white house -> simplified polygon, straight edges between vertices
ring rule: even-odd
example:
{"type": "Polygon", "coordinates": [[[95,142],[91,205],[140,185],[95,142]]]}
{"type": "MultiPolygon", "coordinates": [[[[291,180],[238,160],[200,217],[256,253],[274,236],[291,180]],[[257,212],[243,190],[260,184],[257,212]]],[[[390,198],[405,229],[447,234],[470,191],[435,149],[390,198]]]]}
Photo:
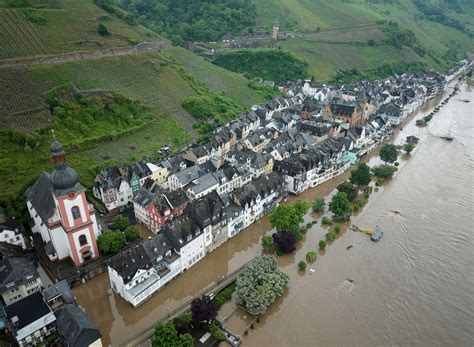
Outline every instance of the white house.
{"type": "Polygon", "coordinates": [[[23,233],[24,229],[20,223],[15,220],[10,220],[0,225],[0,242],[4,242],[15,245],[20,247],[24,250],[26,250],[26,245],[23,233]]]}
{"type": "Polygon", "coordinates": [[[108,266],[109,278],[113,291],[130,303],[135,307],[142,303],[172,279],[182,272],[182,258],[175,250],[167,236],[161,233],[148,240],[114,256],[111,260],[108,266]]]}
{"type": "Polygon", "coordinates": [[[52,310],[44,300],[40,291],[38,291],[20,300],[9,305],[4,308],[8,329],[13,335],[16,341],[20,347],[40,344],[46,337],[56,332],[55,324],[56,318],[52,310]]]}

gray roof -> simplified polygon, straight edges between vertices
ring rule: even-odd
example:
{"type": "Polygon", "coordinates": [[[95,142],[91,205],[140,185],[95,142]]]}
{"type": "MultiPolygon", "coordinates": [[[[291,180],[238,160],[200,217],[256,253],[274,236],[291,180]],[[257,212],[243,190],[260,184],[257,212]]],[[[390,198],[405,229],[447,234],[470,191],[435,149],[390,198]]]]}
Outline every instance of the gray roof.
{"type": "Polygon", "coordinates": [[[175,173],[176,177],[178,180],[183,186],[200,177],[203,173],[203,172],[199,166],[195,165],[195,166],[190,167],[182,171],[178,172],[175,173]]]}
{"type": "Polygon", "coordinates": [[[216,185],[218,185],[218,180],[215,178],[214,173],[209,173],[205,175],[194,180],[193,181],[189,188],[191,188],[195,194],[198,194],[216,185]]]}
{"type": "Polygon", "coordinates": [[[19,330],[29,325],[39,319],[47,315],[52,312],[49,306],[45,302],[41,293],[39,291],[25,297],[20,300],[9,305],[4,308],[7,317],[10,320],[16,316],[18,320],[15,328],[19,330]]]}
{"type": "Polygon", "coordinates": [[[44,222],[47,222],[50,217],[54,214],[55,206],[52,194],[52,186],[49,173],[43,172],[32,186],[28,188],[25,194],[27,199],[31,203],[38,214],[44,222]]]}
{"type": "Polygon", "coordinates": [[[47,302],[50,300],[57,298],[59,296],[61,296],[64,303],[66,304],[70,304],[75,303],[75,299],[72,293],[66,280],[62,280],[62,281],[56,283],[48,286],[48,287],[43,290],[43,295],[45,299],[47,302]]]}
{"type": "Polygon", "coordinates": [[[39,277],[39,275],[35,267],[29,259],[25,258],[5,258],[0,261],[0,292],[4,292],[11,289],[23,284],[28,281],[30,281],[39,277]]]}
{"type": "Polygon", "coordinates": [[[78,307],[71,304],[67,304],[57,311],[57,319],[56,324],[58,332],[66,346],[80,347],[84,347],[88,346],[102,337],[99,331],[86,314],[78,307]]]}

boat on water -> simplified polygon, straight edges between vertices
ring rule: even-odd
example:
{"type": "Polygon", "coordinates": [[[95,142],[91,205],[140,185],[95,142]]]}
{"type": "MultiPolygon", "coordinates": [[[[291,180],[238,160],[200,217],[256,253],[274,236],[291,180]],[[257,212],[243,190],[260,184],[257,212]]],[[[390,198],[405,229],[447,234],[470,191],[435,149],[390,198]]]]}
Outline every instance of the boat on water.
{"type": "Polygon", "coordinates": [[[469,103],[471,101],[468,99],[458,99],[458,101],[465,102],[465,103],[469,103]]]}
{"type": "Polygon", "coordinates": [[[451,136],[451,132],[448,132],[448,134],[444,136],[440,136],[440,138],[445,140],[448,141],[452,141],[454,139],[452,135],[451,136]]]}
{"type": "Polygon", "coordinates": [[[371,240],[375,242],[379,241],[383,234],[383,230],[380,227],[376,226],[375,232],[370,236],[371,240]]]}

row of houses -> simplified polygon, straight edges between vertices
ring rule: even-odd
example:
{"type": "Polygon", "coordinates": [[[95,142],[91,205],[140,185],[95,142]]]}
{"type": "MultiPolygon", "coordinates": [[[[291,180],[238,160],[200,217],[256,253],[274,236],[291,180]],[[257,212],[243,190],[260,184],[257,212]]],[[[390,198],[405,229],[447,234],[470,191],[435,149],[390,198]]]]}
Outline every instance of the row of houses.
{"type": "Polygon", "coordinates": [[[237,234],[278,204],[288,194],[299,194],[342,173],[361,156],[371,150],[391,133],[391,128],[398,125],[412,112],[421,106],[432,93],[428,80],[439,78],[433,72],[419,76],[403,75],[391,77],[383,81],[362,82],[343,86],[314,86],[310,82],[289,84],[284,90],[288,97],[279,97],[262,106],[256,106],[247,114],[216,130],[207,143],[196,143],[155,166],[167,168],[167,172],[158,180],[146,177],[132,198],[136,219],[151,230],[156,236],[114,257],[109,266],[109,274],[113,290],[136,307],[164,285],[203,258],[206,254],[237,234]]]}
{"type": "MultiPolygon", "coordinates": [[[[111,288],[134,306],[138,306],[167,283],[205,257],[205,255],[236,235],[286,198],[286,185],[283,179],[277,173],[273,172],[262,176],[229,193],[220,194],[215,190],[201,198],[187,201],[182,209],[176,210],[168,210],[169,222],[161,225],[159,230],[151,228],[156,232],[155,236],[124,251],[113,257],[108,266],[111,288]]],[[[161,198],[161,193],[149,198],[157,200],[161,198]]]]}

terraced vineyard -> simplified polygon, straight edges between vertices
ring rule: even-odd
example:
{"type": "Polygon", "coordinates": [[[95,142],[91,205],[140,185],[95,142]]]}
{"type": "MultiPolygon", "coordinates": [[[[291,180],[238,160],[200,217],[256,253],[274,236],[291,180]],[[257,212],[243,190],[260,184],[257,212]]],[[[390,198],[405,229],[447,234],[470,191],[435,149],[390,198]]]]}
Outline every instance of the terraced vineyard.
{"type": "Polygon", "coordinates": [[[16,69],[0,69],[0,121],[2,125],[2,130],[17,129],[28,131],[42,129],[48,127],[50,123],[50,114],[49,109],[44,102],[41,90],[35,80],[26,69],[20,68],[16,69]]]}
{"type": "Polygon", "coordinates": [[[51,54],[51,52],[47,44],[43,41],[38,33],[31,23],[30,24],[21,11],[12,9],[0,9],[0,59],[5,59],[30,56],[51,54]]]}

